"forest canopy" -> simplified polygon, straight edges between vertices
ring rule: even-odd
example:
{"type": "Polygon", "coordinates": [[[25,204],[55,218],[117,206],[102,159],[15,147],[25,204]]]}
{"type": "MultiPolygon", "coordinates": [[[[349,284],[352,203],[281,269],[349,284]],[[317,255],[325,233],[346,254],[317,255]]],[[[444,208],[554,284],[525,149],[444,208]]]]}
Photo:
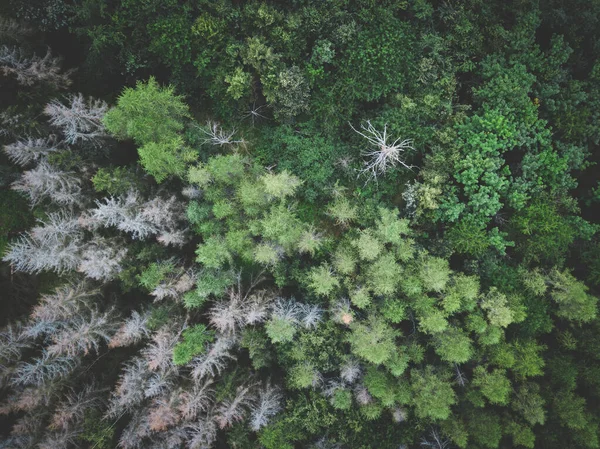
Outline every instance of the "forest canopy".
{"type": "Polygon", "coordinates": [[[600,213],[600,3],[590,0],[502,1],[205,0],[5,0],[0,11],[0,449],[302,449],[415,449],[600,448],[600,213]]]}

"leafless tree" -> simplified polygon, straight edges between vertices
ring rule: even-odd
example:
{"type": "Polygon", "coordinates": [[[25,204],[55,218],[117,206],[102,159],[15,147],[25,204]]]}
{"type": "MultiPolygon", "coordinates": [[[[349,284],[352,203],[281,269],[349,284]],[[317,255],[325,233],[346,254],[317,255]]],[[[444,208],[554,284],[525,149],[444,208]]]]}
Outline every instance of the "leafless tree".
{"type": "Polygon", "coordinates": [[[159,196],[145,202],[141,206],[141,217],[153,225],[158,229],[165,230],[171,230],[176,228],[177,221],[185,219],[185,209],[183,203],[178,200],[174,195],[166,199],[159,196]]]}
{"type": "Polygon", "coordinates": [[[455,378],[455,379],[459,386],[464,387],[468,382],[468,380],[466,376],[461,370],[458,364],[455,363],[454,365],[456,373],[455,378]]]}
{"type": "Polygon", "coordinates": [[[253,128],[256,120],[263,119],[270,120],[259,112],[269,105],[256,106],[256,102],[253,102],[253,104],[245,110],[241,110],[242,115],[241,120],[248,118],[252,119],[251,120],[253,128]]]}
{"type": "Polygon", "coordinates": [[[100,314],[98,311],[91,309],[89,316],[77,316],[70,320],[66,326],[58,333],[52,336],[52,343],[47,349],[49,354],[55,356],[66,355],[74,358],[78,355],[82,354],[86,355],[92,350],[98,353],[101,344],[106,343],[110,341],[110,336],[114,331],[116,327],[115,317],[113,310],[100,314]]]}
{"type": "Polygon", "coordinates": [[[70,212],[52,212],[48,214],[46,219],[38,219],[39,225],[32,228],[29,232],[34,239],[49,245],[60,245],[68,239],[79,240],[82,236],[78,221],[70,212]]]}
{"type": "Polygon", "coordinates": [[[180,392],[179,398],[180,400],[179,410],[183,419],[186,421],[190,421],[196,419],[200,412],[208,412],[214,401],[214,390],[212,387],[214,381],[211,377],[201,382],[195,382],[192,389],[186,389],[180,392]]]}
{"type": "Polygon", "coordinates": [[[166,199],[159,197],[153,198],[142,205],[141,209],[140,218],[146,221],[156,228],[158,242],[167,246],[171,245],[181,247],[189,240],[188,231],[183,224],[186,220],[185,213],[185,208],[182,202],[178,200],[174,195],[166,199]]]}
{"type": "Polygon", "coordinates": [[[34,54],[33,56],[26,56],[22,49],[16,47],[10,48],[3,45],[0,49],[0,70],[6,75],[12,75],[16,77],[18,83],[25,86],[29,86],[39,83],[46,83],[56,88],[63,88],[68,87],[71,83],[70,77],[71,72],[62,72],[59,58],[53,58],[49,48],[44,57],[40,57],[34,54]]]}
{"type": "Polygon", "coordinates": [[[109,343],[109,347],[113,348],[127,346],[138,343],[144,338],[149,336],[148,322],[150,315],[148,312],[140,313],[134,310],[131,315],[121,326],[109,343]]]}
{"type": "Polygon", "coordinates": [[[19,128],[24,129],[28,128],[26,124],[28,119],[24,114],[14,112],[14,111],[7,110],[0,113],[0,136],[9,136],[15,138],[20,136],[19,128]]]}
{"type": "Polygon", "coordinates": [[[236,131],[235,129],[229,132],[225,132],[221,126],[216,122],[212,121],[208,121],[205,127],[198,127],[207,137],[203,143],[209,143],[218,146],[240,144],[245,144],[245,141],[243,139],[237,140],[233,140],[233,136],[235,135],[236,131]]]}
{"type": "Polygon", "coordinates": [[[195,358],[190,362],[192,367],[192,376],[197,380],[202,379],[209,375],[214,377],[216,374],[220,374],[227,364],[228,360],[236,359],[231,353],[235,340],[229,337],[219,336],[207,352],[195,358]]]}
{"type": "Polygon", "coordinates": [[[245,322],[245,308],[239,294],[233,288],[229,290],[229,300],[222,300],[214,304],[209,312],[210,322],[219,332],[225,335],[235,335],[238,330],[244,326],[245,322]]]}
{"type": "Polygon", "coordinates": [[[287,299],[282,298],[278,298],[274,304],[272,308],[272,316],[288,321],[295,324],[299,323],[303,315],[303,310],[293,298],[287,299]]]}
{"type": "Polygon", "coordinates": [[[188,432],[184,425],[176,425],[178,426],[171,427],[164,431],[159,432],[154,435],[152,439],[152,443],[148,446],[148,449],[180,449],[184,447],[188,439],[188,432]]]}
{"type": "Polygon", "coordinates": [[[203,193],[202,190],[192,185],[189,185],[182,189],[182,194],[186,197],[190,199],[197,199],[201,197],[203,193]]]}
{"type": "Polygon", "coordinates": [[[49,139],[35,139],[30,137],[25,140],[20,140],[11,144],[4,146],[4,151],[7,155],[10,161],[21,166],[25,166],[33,162],[38,162],[53,152],[57,150],[55,146],[51,143],[49,139]]]}
{"type": "Polygon", "coordinates": [[[130,360],[122,373],[115,389],[111,395],[110,404],[107,414],[108,417],[115,418],[119,417],[124,412],[131,411],[145,399],[144,393],[146,381],[150,374],[147,363],[142,357],[136,357],[130,360]]]}
{"type": "Polygon", "coordinates": [[[212,448],[217,436],[217,427],[213,419],[206,418],[199,420],[194,423],[187,426],[186,428],[188,432],[188,445],[189,449],[210,449],[212,448]]]}
{"type": "Polygon", "coordinates": [[[38,303],[33,309],[30,317],[35,321],[44,321],[48,322],[61,320],[65,320],[79,313],[82,308],[92,305],[95,301],[94,300],[100,293],[98,289],[90,288],[85,282],[68,284],[56,288],[53,294],[43,294],[38,303]]]}
{"type": "Polygon", "coordinates": [[[166,327],[161,329],[154,335],[151,343],[142,351],[142,355],[147,362],[148,366],[151,371],[157,371],[166,372],[175,368],[173,361],[173,349],[179,338],[181,332],[170,332],[166,327]]]}
{"type": "Polygon", "coordinates": [[[124,217],[122,221],[117,225],[117,228],[122,231],[130,234],[135,239],[142,240],[156,233],[158,229],[146,220],[139,214],[136,215],[124,217]]]}
{"type": "Polygon", "coordinates": [[[352,310],[350,301],[346,298],[341,298],[332,304],[330,311],[332,320],[338,323],[343,324],[347,326],[351,324],[354,319],[353,311],[352,310]]]}
{"type": "Polygon", "coordinates": [[[241,421],[244,417],[247,411],[255,402],[255,398],[251,393],[253,385],[239,386],[233,399],[225,399],[216,409],[215,419],[218,425],[221,429],[229,427],[235,423],[241,421]]]}
{"type": "Polygon", "coordinates": [[[143,414],[141,410],[137,410],[133,415],[125,428],[121,433],[119,440],[118,447],[125,449],[141,449],[143,441],[143,436],[149,434],[149,425],[145,415],[143,414]]]}
{"type": "Polygon", "coordinates": [[[373,402],[373,398],[365,386],[361,384],[357,384],[354,389],[354,396],[357,401],[360,405],[365,405],[369,404],[373,402]]]}
{"type": "Polygon", "coordinates": [[[257,431],[268,424],[270,418],[278,413],[282,407],[281,403],[283,399],[279,389],[268,384],[264,388],[259,391],[258,400],[251,405],[251,413],[250,426],[253,431],[257,431]]]}
{"type": "Polygon", "coordinates": [[[150,294],[158,301],[166,298],[170,298],[176,300],[180,299],[182,295],[192,289],[196,283],[197,277],[195,271],[190,269],[180,268],[178,270],[168,275],[166,279],[161,282],[150,294]]]}
{"type": "Polygon", "coordinates": [[[154,398],[158,396],[163,395],[172,390],[177,372],[174,368],[166,371],[157,371],[152,373],[148,378],[145,385],[144,396],[147,398],[154,398]]]}
{"type": "Polygon", "coordinates": [[[48,408],[52,404],[56,402],[65,386],[67,377],[57,377],[57,378],[50,380],[39,385],[30,386],[20,390],[14,399],[13,409],[17,411],[33,411],[40,408],[48,408]]]}
{"type": "Polygon", "coordinates": [[[104,402],[100,393],[102,392],[95,383],[91,383],[86,385],[79,391],[72,390],[66,394],[65,399],[57,406],[51,419],[49,427],[56,430],[66,430],[83,421],[86,411],[93,409],[100,408],[104,402]]]}
{"type": "Polygon", "coordinates": [[[166,231],[162,231],[158,234],[157,239],[158,242],[165,246],[172,246],[181,247],[186,244],[189,240],[189,233],[187,229],[180,229],[182,230],[166,231]]]}
{"type": "Polygon", "coordinates": [[[116,198],[112,197],[101,200],[96,200],[96,208],[89,210],[89,215],[81,218],[88,228],[95,228],[100,226],[109,227],[115,227],[126,217],[131,213],[137,202],[137,193],[131,192],[125,197],[116,198]]]}
{"type": "Polygon", "coordinates": [[[211,323],[221,334],[233,336],[242,328],[246,325],[251,325],[259,323],[266,320],[269,302],[272,300],[272,296],[269,292],[262,290],[252,293],[255,287],[264,280],[261,272],[258,276],[251,278],[250,285],[245,290],[242,285],[242,277],[240,272],[237,276],[237,286],[233,287],[228,290],[229,299],[225,299],[218,302],[212,307],[209,313],[211,323]]]}
{"type": "Polygon", "coordinates": [[[60,171],[43,160],[35,168],[23,172],[21,178],[12,184],[12,188],[27,195],[34,206],[45,198],[48,198],[59,205],[71,205],[75,204],[79,201],[80,187],[80,179],[72,173],[60,171]]]}
{"type": "Polygon", "coordinates": [[[11,436],[7,448],[12,449],[30,449],[36,447],[36,443],[38,442],[38,436],[43,432],[44,420],[46,416],[43,410],[37,409],[23,415],[17,419],[11,430],[11,436]]]}
{"type": "Polygon", "coordinates": [[[340,369],[340,373],[341,379],[345,382],[349,384],[353,383],[360,378],[362,372],[361,367],[359,362],[352,358],[348,358],[342,365],[340,369]]]}
{"type": "Polygon", "coordinates": [[[317,305],[313,305],[298,303],[298,306],[300,310],[300,322],[304,327],[308,329],[312,329],[316,327],[321,322],[322,318],[323,310],[317,305]]]}
{"type": "Polygon", "coordinates": [[[164,432],[169,428],[174,426],[180,421],[180,416],[176,407],[177,396],[171,396],[166,398],[164,397],[156,399],[150,412],[149,417],[149,421],[150,429],[155,432],[164,432]]]}
{"type": "Polygon", "coordinates": [[[18,22],[12,19],[0,17],[0,37],[13,40],[20,41],[33,33],[33,30],[25,25],[18,22]]]}
{"type": "Polygon", "coordinates": [[[269,305],[273,298],[272,292],[265,290],[260,290],[252,294],[251,294],[246,298],[245,307],[245,324],[250,325],[254,325],[262,322],[267,319],[269,305]]]}
{"type": "Polygon", "coordinates": [[[41,356],[30,362],[24,362],[20,364],[10,382],[14,385],[30,385],[39,386],[58,378],[62,378],[68,376],[76,367],[78,363],[78,359],[62,356],[56,357],[52,357],[48,352],[44,350],[41,356]]]}
{"type": "Polygon", "coordinates": [[[79,252],[79,242],[71,239],[58,243],[37,240],[28,235],[24,235],[18,240],[10,244],[3,260],[11,264],[15,270],[30,273],[39,273],[43,271],[54,271],[60,274],[68,271],[75,270],[80,263],[79,252]]]}
{"type": "Polygon", "coordinates": [[[311,449],[341,449],[342,446],[338,443],[336,443],[332,442],[325,437],[321,437],[319,440],[314,443],[315,444],[311,446],[311,449]]]}
{"type": "Polygon", "coordinates": [[[337,390],[344,389],[346,385],[343,379],[332,378],[326,381],[322,391],[322,394],[327,397],[333,397],[337,390]]]}
{"type": "Polygon", "coordinates": [[[394,421],[394,422],[398,423],[403,422],[406,420],[407,414],[406,410],[400,407],[395,407],[392,412],[392,417],[394,421]]]}
{"type": "Polygon", "coordinates": [[[8,369],[7,365],[18,361],[21,357],[22,351],[30,346],[31,342],[24,332],[20,325],[13,325],[9,324],[0,331],[0,380],[3,376],[1,372],[8,369]]]}
{"type": "Polygon", "coordinates": [[[100,226],[109,227],[116,227],[120,230],[132,234],[133,238],[142,239],[154,234],[158,231],[157,227],[142,215],[140,198],[138,193],[134,191],[130,191],[127,195],[116,198],[113,197],[105,198],[101,201],[96,201],[96,208],[89,211],[81,219],[86,226],[93,229],[100,226]]]}
{"type": "Polygon", "coordinates": [[[421,448],[422,447],[436,449],[447,449],[450,444],[450,440],[444,439],[437,429],[432,429],[427,439],[423,438],[420,443],[421,448]]]}
{"type": "Polygon", "coordinates": [[[366,126],[361,124],[360,128],[362,131],[357,130],[350,124],[351,128],[357,133],[366,139],[374,149],[365,151],[364,154],[368,159],[365,163],[365,167],[361,170],[361,173],[369,174],[369,178],[377,179],[378,176],[384,175],[390,170],[399,165],[411,170],[413,166],[407,164],[404,160],[404,153],[409,150],[414,150],[412,139],[403,139],[399,138],[390,143],[388,141],[389,137],[387,133],[387,123],[384,127],[383,132],[378,131],[368,120],[366,126]]]}
{"type": "Polygon", "coordinates": [[[46,432],[45,437],[39,444],[38,442],[37,448],[42,449],[63,449],[67,447],[71,447],[77,443],[79,435],[82,433],[82,429],[76,428],[74,429],[64,429],[57,432],[47,433],[46,432]]]}
{"type": "Polygon", "coordinates": [[[87,141],[99,138],[106,135],[102,119],[108,109],[108,105],[103,101],[90,98],[86,101],[81,93],[68,96],[69,106],[65,105],[57,100],[53,100],[45,106],[44,112],[49,118],[50,124],[60,129],[65,137],[65,141],[70,144],[74,144],[78,141],[87,141]]]}
{"type": "Polygon", "coordinates": [[[121,263],[127,252],[127,248],[120,245],[116,242],[101,238],[96,238],[85,245],[81,253],[81,260],[79,265],[77,271],[84,274],[86,277],[100,281],[109,281],[115,278],[122,269],[121,263]]]}

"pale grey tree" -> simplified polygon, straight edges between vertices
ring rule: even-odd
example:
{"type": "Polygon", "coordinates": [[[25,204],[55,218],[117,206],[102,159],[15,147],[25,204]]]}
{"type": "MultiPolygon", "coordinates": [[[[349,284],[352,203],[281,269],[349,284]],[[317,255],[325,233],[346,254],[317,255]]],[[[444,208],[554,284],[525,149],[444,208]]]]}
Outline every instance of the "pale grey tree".
{"type": "Polygon", "coordinates": [[[20,179],[11,184],[13,189],[28,196],[32,204],[36,205],[46,198],[62,206],[74,205],[80,201],[80,179],[73,173],[60,170],[43,160],[35,167],[23,172],[20,179]]]}
{"type": "Polygon", "coordinates": [[[225,368],[230,360],[234,360],[235,356],[231,352],[234,346],[235,342],[234,338],[223,336],[219,336],[216,340],[210,347],[208,351],[194,358],[190,363],[192,370],[192,376],[197,381],[206,377],[207,376],[214,376],[221,373],[225,368]]]}
{"type": "Polygon", "coordinates": [[[71,84],[70,75],[70,71],[62,72],[60,58],[53,58],[50,49],[48,49],[45,56],[41,57],[35,54],[28,56],[20,47],[9,47],[5,45],[0,48],[0,70],[7,76],[11,75],[15,77],[18,83],[25,86],[31,86],[38,83],[45,83],[59,89],[67,87],[71,84]]]}
{"type": "Polygon", "coordinates": [[[111,337],[117,326],[115,312],[111,310],[101,313],[96,310],[92,309],[87,316],[78,315],[72,318],[59,332],[51,336],[51,343],[47,348],[48,353],[53,356],[69,356],[74,358],[79,355],[86,355],[91,351],[98,353],[101,345],[110,341],[111,337]]]}
{"type": "Polygon", "coordinates": [[[150,317],[150,313],[146,311],[141,313],[137,311],[133,311],[130,317],[126,319],[116,333],[114,334],[109,343],[109,347],[114,348],[127,346],[135,344],[150,336],[150,331],[148,327],[148,321],[150,317]]]}
{"type": "Polygon", "coordinates": [[[40,138],[37,139],[29,137],[24,140],[19,140],[13,143],[4,146],[4,151],[10,161],[23,167],[31,163],[40,161],[57,150],[56,146],[48,139],[40,138]]]}
{"type": "Polygon", "coordinates": [[[63,378],[72,373],[80,361],[71,357],[63,356],[53,357],[44,349],[42,354],[38,357],[29,362],[22,362],[18,367],[11,381],[12,385],[30,385],[39,386],[58,378],[63,378]]]}
{"type": "Polygon", "coordinates": [[[215,420],[220,428],[223,429],[243,420],[246,414],[255,402],[256,398],[252,392],[254,385],[239,386],[237,389],[234,398],[224,400],[216,407],[215,414],[215,420]]]}
{"type": "Polygon", "coordinates": [[[384,126],[383,131],[379,131],[372,125],[370,121],[366,121],[366,126],[362,123],[359,131],[350,124],[351,128],[362,137],[365,138],[372,148],[363,152],[364,155],[367,159],[364,164],[361,174],[366,174],[371,178],[377,179],[378,176],[384,175],[390,170],[400,166],[407,169],[412,169],[413,165],[408,165],[405,161],[407,151],[414,150],[412,139],[404,139],[398,138],[392,142],[387,131],[387,124],[384,126]]]}
{"type": "Polygon", "coordinates": [[[49,117],[50,124],[61,130],[67,143],[74,144],[80,141],[88,141],[104,137],[106,133],[102,120],[108,109],[107,103],[101,100],[91,98],[85,99],[81,93],[68,96],[68,106],[55,99],[48,103],[44,109],[44,113],[49,117]]]}
{"type": "Polygon", "coordinates": [[[250,427],[253,431],[257,431],[268,424],[272,417],[281,411],[283,398],[280,389],[269,384],[268,384],[259,391],[257,400],[250,406],[250,427]]]}
{"type": "Polygon", "coordinates": [[[127,248],[115,240],[109,240],[102,238],[96,238],[86,244],[82,250],[80,256],[80,263],[76,270],[87,277],[99,281],[107,282],[113,279],[122,271],[122,267],[121,263],[127,254],[127,248]]]}

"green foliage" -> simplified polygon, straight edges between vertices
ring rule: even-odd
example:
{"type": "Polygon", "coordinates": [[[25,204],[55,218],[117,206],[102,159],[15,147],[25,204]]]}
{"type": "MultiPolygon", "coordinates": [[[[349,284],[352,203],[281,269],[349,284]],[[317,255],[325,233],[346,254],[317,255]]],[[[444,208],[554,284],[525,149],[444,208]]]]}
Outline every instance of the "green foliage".
{"type": "Polygon", "coordinates": [[[225,264],[231,260],[231,255],[228,250],[224,240],[218,237],[211,236],[203,243],[199,245],[196,251],[196,260],[204,266],[208,268],[217,269],[222,268],[225,264]]]}
{"type": "Polygon", "coordinates": [[[406,219],[398,219],[398,209],[391,210],[383,208],[379,208],[380,218],[377,222],[376,235],[382,242],[399,245],[403,243],[403,236],[410,235],[409,221],[406,219]]]}
{"type": "Polygon", "coordinates": [[[85,412],[83,424],[83,432],[77,437],[82,441],[86,442],[99,449],[109,449],[113,443],[115,432],[114,427],[104,420],[99,410],[86,410],[85,412]]]}
{"type": "MultiPolygon", "coordinates": [[[[340,446],[360,449],[429,446],[472,448],[599,448],[597,397],[600,395],[600,330],[595,295],[600,277],[597,234],[598,174],[592,165],[600,138],[600,8],[594,2],[189,2],[188,0],[89,0],[75,7],[60,0],[11,0],[0,8],[0,43],[25,61],[47,38],[35,35],[35,43],[22,21],[46,30],[62,27],[55,54],[68,54],[68,67],[78,67],[74,82],[85,95],[92,92],[112,99],[122,80],[146,79],[153,74],[171,86],[161,87],[154,77],[125,90],[102,121],[109,135],[79,139],[68,146],[65,138],[75,127],[102,131],[101,121],[82,106],[42,124],[41,112],[54,90],[45,85],[53,70],[40,70],[44,87],[19,85],[16,67],[4,61],[0,135],[7,157],[0,155],[0,251],[8,251],[0,283],[10,319],[27,310],[23,324],[2,322],[0,362],[9,374],[1,394],[5,411],[18,419],[2,436],[19,439],[24,427],[38,446],[55,442],[58,431],[78,432],[70,445],[112,447],[128,435],[139,446],[192,445],[190,434],[210,421],[220,428],[214,440],[200,445],[268,449],[340,446]],[[97,207],[101,195],[120,196],[135,188],[141,202],[104,221],[147,218],[147,201],[171,196],[187,219],[178,215],[152,218],[158,234],[146,240],[132,238],[105,224],[97,207]],[[348,123],[370,122],[389,137],[410,139],[415,150],[402,155],[413,170],[390,170],[376,182],[357,175],[369,158],[391,150],[353,133],[348,123]],[[60,277],[105,293],[104,300],[69,303],[68,317],[47,295],[58,279],[54,275],[18,273],[18,256],[29,261],[66,259],[70,267],[60,277]],[[69,354],[69,368],[37,386],[21,380],[37,357],[85,341],[97,315],[106,320],[107,330],[99,333],[95,357],[69,354]],[[105,426],[98,413],[88,411],[68,428],[55,423],[89,379],[102,410],[109,409],[105,426]],[[77,199],[67,207],[53,200],[70,182],[34,171],[42,161],[77,178],[77,199]],[[258,426],[256,414],[269,384],[281,396],[277,415],[264,416],[258,426]],[[89,266],[110,267],[117,273],[108,283],[84,280],[89,266]],[[43,199],[30,211],[10,185],[25,192],[41,185],[43,199]],[[132,140],[138,148],[140,164],[155,182],[128,160],[128,143],[114,143],[111,136],[132,140]],[[190,404],[203,384],[215,395],[193,410],[190,404]],[[164,245],[171,231],[191,237],[188,245],[164,245]],[[28,153],[27,145],[39,138],[54,148],[28,153]],[[185,365],[194,360],[190,375],[178,376],[172,364],[185,365]],[[35,216],[44,221],[20,241],[35,216]],[[223,133],[223,142],[214,145],[207,133],[223,133]],[[283,308],[280,296],[302,298],[283,308]]],[[[61,362],[62,354],[53,354],[34,375],[43,376],[61,362]]]]}
{"type": "Polygon", "coordinates": [[[450,383],[444,378],[446,377],[435,372],[431,366],[427,366],[424,370],[420,371],[414,370],[411,371],[411,385],[413,393],[413,403],[416,416],[420,418],[428,418],[434,420],[443,420],[448,418],[451,412],[450,407],[456,403],[456,395],[450,383]]]}
{"type": "MultiPolygon", "coordinates": [[[[314,202],[319,198],[323,198],[326,189],[333,184],[336,179],[333,175],[336,157],[339,152],[336,143],[309,125],[304,125],[300,132],[289,126],[281,126],[274,128],[266,128],[260,145],[256,148],[258,160],[268,166],[276,164],[279,172],[288,172],[300,178],[303,182],[301,195],[309,201],[314,202]]],[[[294,108],[284,107],[286,116],[297,113],[294,108]]],[[[303,108],[299,104],[299,109],[303,108]]]]}
{"type": "Polygon", "coordinates": [[[187,164],[194,161],[196,157],[196,152],[186,148],[181,137],[177,136],[170,140],[163,140],[158,142],[150,141],[139,148],[140,162],[146,171],[154,177],[158,183],[163,182],[168,176],[182,176],[186,173],[187,164]]]}
{"type": "Polygon", "coordinates": [[[486,397],[491,404],[497,404],[506,405],[509,400],[509,396],[512,390],[511,384],[509,380],[506,376],[505,370],[495,369],[492,371],[488,371],[484,366],[479,366],[474,369],[473,386],[478,387],[483,395],[486,397]]]}
{"type": "Polygon", "coordinates": [[[356,220],[358,216],[358,211],[356,206],[352,206],[348,199],[344,197],[340,197],[330,204],[328,208],[328,214],[335,220],[338,225],[344,226],[348,226],[352,222],[356,220]]]}
{"type": "Polygon", "coordinates": [[[209,330],[201,323],[183,331],[183,340],[174,347],[173,354],[173,362],[177,365],[184,365],[191,361],[194,357],[203,353],[206,349],[207,344],[212,342],[214,339],[214,332],[209,330]]]}
{"type": "Polygon", "coordinates": [[[508,302],[507,297],[496,288],[492,287],[484,297],[481,302],[481,308],[486,311],[488,319],[491,325],[502,327],[506,327],[514,321],[514,315],[512,310],[508,306],[508,302]]]}
{"type": "Polygon", "coordinates": [[[401,267],[397,264],[394,256],[390,253],[385,253],[379,257],[376,261],[369,266],[366,271],[366,283],[370,290],[376,295],[384,295],[388,296],[395,293],[401,280],[402,271],[401,267]]]}
{"type": "Polygon", "coordinates": [[[597,309],[597,298],[588,294],[588,289],[583,283],[579,281],[568,272],[561,272],[554,268],[550,274],[549,279],[552,289],[550,293],[553,300],[559,305],[557,315],[572,321],[586,322],[590,321],[596,317],[597,309]]]}
{"type": "Polygon", "coordinates": [[[395,379],[386,374],[384,371],[380,371],[373,367],[370,367],[364,377],[364,384],[372,396],[380,400],[382,405],[386,407],[390,407],[396,402],[395,393],[395,379]]]}
{"type": "Polygon", "coordinates": [[[289,174],[286,170],[280,173],[268,173],[262,176],[261,180],[264,185],[264,190],[266,194],[277,199],[282,199],[294,195],[296,190],[300,187],[302,183],[298,177],[289,174]]]}
{"type": "Polygon", "coordinates": [[[372,234],[369,230],[360,232],[358,239],[352,241],[353,246],[357,249],[360,258],[367,261],[372,261],[376,259],[383,250],[383,246],[372,234]]]}
{"type": "Polygon", "coordinates": [[[516,376],[523,378],[542,375],[545,364],[544,359],[540,353],[548,348],[544,345],[538,344],[534,341],[529,340],[524,342],[516,342],[512,345],[514,353],[514,363],[512,369],[516,376]]]}
{"type": "Polygon", "coordinates": [[[336,288],[340,286],[339,282],[333,273],[330,267],[325,265],[323,265],[312,269],[308,276],[309,283],[308,286],[316,294],[320,296],[329,296],[336,288]]]}
{"type": "Polygon", "coordinates": [[[119,97],[117,106],[109,111],[104,117],[104,123],[109,132],[120,138],[130,138],[140,145],[144,145],[151,142],[155,143],[172,141],[183,128],[183,119],[188,116],[188,108],[181,96],[174,95],[174,87],[160,87],[155,78],[151,77],[146,83],[138,81],[135,88],[126,88],[119,97]]]}
{"type": "Polygon", "coordinates": [[[524,383],[519,389],[510,406],[516,411],[531,425],[540,424],[544,424],[546,419],[545,402],[541,395],[539,394],[540,388],[538,384],[534,383],[524,383]]]}
{"type": "Polygon", "coordinates": [[[140,285],[149,291],[154,290],[159,284],[165,280],[170,273],[172,273],[175,268],[173,262],[169,261],[152,263],[139,275],[138,280],[140,285]]]}
{"type": "Polygon", "coordinates": [[[243,348],[247,349],[254,369],[258,369],[269,366],[272,362],[272,354],[269,347],[269,338],[264,331],[258,329],[248,328],[244,330],[240,344],[243,348]]]}
{"type": "Polygon", "coordinates": [[[301,363],[294,366],[289,370],[288,377],[288,381],[291,388],[298,389],[303,389],[311,387],[317,379],[317,373],[311,363],[301,363]]]}
{"type": "Polygon", "coordinates": [[[422,284],[428,292],[429,291],[440,292],[444,290],[449,280],[450,272],[448,261],[437,257],[425,256],[421,261],[419,274],[422,284]]]}
{"type": "Polygon", "coordinates": [[[385,321],[378,317],[373,315],[364,323],[357,322],[352,325],[352,331],[348,338],[353,353],[359,357],[369,362],[377,365],[385,362],[390,359],[395,350],[395,339],[397,332],[386,324],[385,321]]]}
{"type": "Polygon", "coordinates": [[[184,304],[189,308],[199,308],[206,302],[211,295],[218,296],[222,295],[225,292],[226,288],[233,284],[234,280],[234,277],[232,273],[227,271],[215,271],[205,270],[199,274],[195,290],[184,296],[184,304]]]}
{"type": "Polygon", "coordinates": [[[337,389],[334,393],[331,402],[333,407],[340,410],[347,410],[351,408],[352,404],[352,394],[350,390],[344,389],[337,389]]]}
{"type": "Polygon", "coordinates": [[[92,182],[96,191],[99,192],[106,192],[111,195],[116,196],[126,194],[135,184],[135,178],[130,167],[101,167],[92,178],[92,182]]]}
{"type": "Polygon", "coordinates": [[[294,322],[288,319],[281,317],[274,316],[267,323],[265,327],[267,334],[273,343],[283,343],[292,341],[296,332],[296,328],[294,322]]]}
{"type": "Polygon", "coordinates": [[[463,332],[459,329],[455,328],[449,328],[448,330],[436,335],[435,346],[436,353],[440,356],[441,359],[448,362],[461,364],[470,360],[473,356],[473,349],[471,339],[463,332]]]}
{"type": "Polygon", "coordinates": [[[488,412],[479,412],[471,416],[468,421],[468,428],[475,444],[479,445],[481,447],[493,449],[498,447],[502,436],[502,426],[499,417],[495,414],[488,412]]]}

